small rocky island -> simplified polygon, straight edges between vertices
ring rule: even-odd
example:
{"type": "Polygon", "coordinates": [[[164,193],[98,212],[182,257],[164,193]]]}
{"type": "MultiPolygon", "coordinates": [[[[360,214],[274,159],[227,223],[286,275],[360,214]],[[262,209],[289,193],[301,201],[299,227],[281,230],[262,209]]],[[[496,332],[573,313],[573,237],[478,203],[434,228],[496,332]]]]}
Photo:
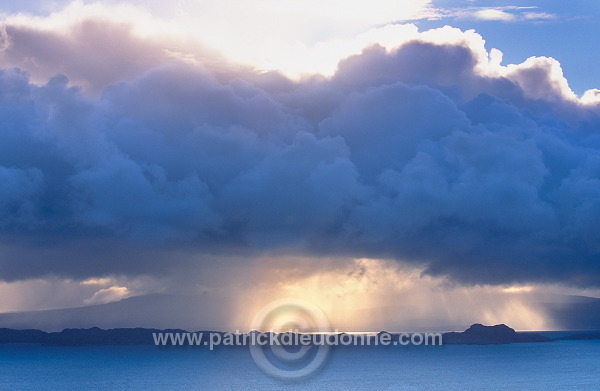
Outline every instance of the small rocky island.
{"type": "Polygon", "coordinates": [[[522,333],[518,333],[513,329],[504,324],[492,326],[485,326],[481,324],[474,324],[463,332],[451,332],[443,334],[443,344],[479,345],[498,344],[523,343],[530,342],[548,342],[552,340],[551,338],[538,334],[522,333]]]}

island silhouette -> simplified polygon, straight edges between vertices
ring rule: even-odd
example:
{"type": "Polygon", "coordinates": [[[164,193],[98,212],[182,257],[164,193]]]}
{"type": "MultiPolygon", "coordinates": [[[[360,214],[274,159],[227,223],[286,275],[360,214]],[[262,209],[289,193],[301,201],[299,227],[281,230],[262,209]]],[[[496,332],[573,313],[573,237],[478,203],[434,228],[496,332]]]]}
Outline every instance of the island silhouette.
{"type": "MultiPolygon", "coordinates": [[[[161,333],[190,333],[182,329],[125,328],[105,329],[94,327],[85,329],[65,329],[59,332],[47,332],[35,329],[25,329],[21,330],[5,328],[0,328],[0,344],[18,343],[69,346],[102,345],[155,345],[154,334],[161,333]]],[[[504,324],[489,326],[474,324],[462,332],[450,332],[442,333],[443,345],[484,345],[522,343],[534,343],[549,342],[561,340],[579,340],[600,339],[600,332],[574,333],[556,338],[552,338],[540,334],[527,332],[518,332],[504,324]]],[[[206,337],[211,333],[225,334],[225,332],[211,331],[197,331],[206,337]]],[[[389,333],[392,337],[401,335],[397,333],[389,333]]]]}

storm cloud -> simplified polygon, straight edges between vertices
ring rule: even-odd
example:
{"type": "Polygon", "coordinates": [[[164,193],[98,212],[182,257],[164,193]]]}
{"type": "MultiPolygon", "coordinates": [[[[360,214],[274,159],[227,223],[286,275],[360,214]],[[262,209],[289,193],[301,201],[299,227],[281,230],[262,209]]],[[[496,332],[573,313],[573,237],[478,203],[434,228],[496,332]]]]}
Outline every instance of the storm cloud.
{"type": "Polygon", "coordinates": [[[427,273],[469,284],[547,282],[600,287],[600,107],[592,89],[584,102],[572,93],[556,59],[534,57],[519,65],[500,66],[499,51],[487,52],[480,35],[449,28],[426,32],[391,49],[376,45],[341,61],[333,77],[314,75],[295,82],[275,72],[261,72],[212,61],[212,54],[189,61],[165,53],[161,45],[130,35],[126,26],[89,21],[70,32],[69,40],[32,28],[4,26],[0,90],[0,278],[9,281],[49,275],[82,278],[104,275],[161,275],[171,269],[215,259],[277,251],[306,256],[377,257],[422,265],[427,273]],[[124,37],[117,46],[81,46],[81,42],[103,42],[97,30],[124,37]],[[58,73],[40,84],[48,72],[58,73]]]}

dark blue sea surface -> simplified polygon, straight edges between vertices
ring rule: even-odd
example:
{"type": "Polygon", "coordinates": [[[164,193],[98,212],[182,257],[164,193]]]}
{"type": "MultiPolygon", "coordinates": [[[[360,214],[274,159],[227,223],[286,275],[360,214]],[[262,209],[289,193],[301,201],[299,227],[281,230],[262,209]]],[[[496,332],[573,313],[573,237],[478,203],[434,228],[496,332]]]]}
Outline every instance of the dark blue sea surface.
{"type": "Polygon", "coordinates": [[[382,348],[350,347],[332,350],[323,367],[311,376],[298,381],[284,381],[270,377],[257,368],[248,350],[244,348],[222,348],[214,351],[190,347],[119,346],[93,346],[73,347],[18,344],[0,345],[0,390],[64,391],[69,390],[144,390],[415,390],[450,391],[485,390],[600,391],[600,340],[478,346],[394,347],[382,348]]]}

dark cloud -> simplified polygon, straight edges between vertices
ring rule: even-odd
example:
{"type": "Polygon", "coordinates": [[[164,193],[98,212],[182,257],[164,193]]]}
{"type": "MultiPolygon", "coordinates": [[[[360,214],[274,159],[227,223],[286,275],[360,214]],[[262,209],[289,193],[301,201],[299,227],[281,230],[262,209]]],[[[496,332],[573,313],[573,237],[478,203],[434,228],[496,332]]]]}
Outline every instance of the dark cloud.
{"type": "Polygon", "coordinates": [[[71,41],[37,31],[7,29],[10,44],[3,55],[11,58],[35,56],[44,72],[63,72],[41,85],[32,83],[27,72],[11,68],[0,71],[0,277],[11,280],[51,274],[81,277],[109,274],[158,275],[196,263],[211,267],[206,259],[287,249],[290,254],[384,257],[425,265],[427,272],[468,283],[556,282],[600,287],[600,106],[584,105],[569,96],[565,82],[551,59],[534,59],[501,75],[482,75],[480,54],[466,42],[448,45],[414,40],[391,52],[376,46],[341,62],[338,72],[330,79],[317,77],[295,83],[275,73],[213,72],[214,66],[193,65],[143,54],[155,50],[133,44],[125,26],[112,26],[107,32],[124,38],[117,47],[100,48],[107,54],[96,60],[80,42],[104,42],[95,25],[83,25],[71,41]],[[95,98],[70,85],[67,76],[104,88],[95,98]]]}

